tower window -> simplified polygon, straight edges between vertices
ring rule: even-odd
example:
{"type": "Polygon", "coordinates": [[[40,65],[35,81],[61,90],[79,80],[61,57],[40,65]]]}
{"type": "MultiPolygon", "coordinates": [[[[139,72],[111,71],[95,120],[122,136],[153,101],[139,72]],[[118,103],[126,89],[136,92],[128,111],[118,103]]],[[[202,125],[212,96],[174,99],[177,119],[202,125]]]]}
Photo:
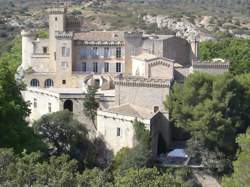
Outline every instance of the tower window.
{"type": "Polygon", "coordinates": [[[43,47],[43,54],[47,54],[48,50],[48,48],[47,47],[43,47]]]}
{"type": "Polygon", "coordinates": [[[117,47],[116,50],[116,58],[121,58],[121,47],[117,47]]]}
{"type": "Polygon", "coordinates": [[[70,49],[65,47],[62,47],[62,56],[65,57],[69,57],[70,55],[70,49]]]}
{"type": "Polygon", "coordinates": [[[116,72],[121,72],[121,63],[117,62],[119,63],[116,63],[116,72]]]}
{"type": "Polygon", "coordinates": [[[95,62],[93,64],[93,72],[97,73],[98,71],[98,64],[99,63],[95,62]]]}
{"type": "Polygon", "coordinates": [[[55,21],[59,20],[57,19],[59,18],[55,17],[55,21]]]}
{"type": "Polygon", "coordinates": [[[66,84],[66,80],[62,80],[62,84],[66,85],[64,84],[66,84]]]}
{"type": "Polygon", "coordinates": [[[106,62],[104,64],[104,72],[109,72],[109,64],[110,63],[106,62]]]}
{"type": "Polygon", "coordinates": [[[117,128],[117,136],[121,136],[121,129],[119,128],[117,128]]]}

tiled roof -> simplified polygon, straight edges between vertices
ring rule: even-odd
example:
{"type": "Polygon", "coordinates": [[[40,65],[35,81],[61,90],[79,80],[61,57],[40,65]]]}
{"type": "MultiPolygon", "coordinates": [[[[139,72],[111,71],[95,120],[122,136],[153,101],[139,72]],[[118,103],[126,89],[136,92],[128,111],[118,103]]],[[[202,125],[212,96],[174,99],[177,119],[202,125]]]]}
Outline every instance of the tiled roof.
{"type": "Polygon", "coordinates": [[[130,104],[123,104],[123,105],[112,107],[106,110],[106,112],[115,113],[128,116],[141,118],[144,119],[149,119],[153,117],[154,116],[154,112],[148,109],[138,106],[130,104]]]}
{"type": "Polygon", "coordinates": [[[74,33],[74,40],[94,41],[124,41],[124,32],[120,31],[92,31],[88,32],[80,32],[74,33]]]}

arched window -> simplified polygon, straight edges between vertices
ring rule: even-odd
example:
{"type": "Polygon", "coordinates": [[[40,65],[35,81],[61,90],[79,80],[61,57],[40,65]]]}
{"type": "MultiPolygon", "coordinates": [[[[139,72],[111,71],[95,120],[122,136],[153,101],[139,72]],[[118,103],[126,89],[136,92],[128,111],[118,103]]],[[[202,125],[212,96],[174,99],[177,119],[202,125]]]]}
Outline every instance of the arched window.
{"type": "Polygon", "coordinates": [[[46,80],[45,81],[45,88],[53,87],[54,84],[53,81],[54,80],[48,79],[46,80]]]}
{"type": "Polygon", "coordinates": [[[64,110],[66,110],[66,109],[70,111],[71,112],[73,112],[73,102],[70,100],[66,100],[64,103],[64,110]]]}
{"type": "Polygon", "coordinates": [[[39,87],[39,81],[36,79],[32,79],[30,83],[30,86],[33,87],[39,87]]]}

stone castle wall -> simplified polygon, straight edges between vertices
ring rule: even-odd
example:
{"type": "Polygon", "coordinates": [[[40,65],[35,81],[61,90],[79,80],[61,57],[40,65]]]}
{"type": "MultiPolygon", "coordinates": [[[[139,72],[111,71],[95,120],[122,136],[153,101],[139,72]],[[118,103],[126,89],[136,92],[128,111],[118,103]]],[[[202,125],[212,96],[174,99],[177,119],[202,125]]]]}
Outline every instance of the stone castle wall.
{"type": "Polygon", "coordinates": [[[138,78],[138,81],[136,78],[132,79],[128,79],[124,78],[126,79],[115,79],[115,91],[116,105],[128,104],[133,104],[142,107],[147,108],[153,111],[154,107],[158,106],[160,110],[164,111],[163,101],[165,100],[167,95],[169,95],[170,87],[170,81],[168,80],[160,80],[154,79],[156,80],[138,78]]]}

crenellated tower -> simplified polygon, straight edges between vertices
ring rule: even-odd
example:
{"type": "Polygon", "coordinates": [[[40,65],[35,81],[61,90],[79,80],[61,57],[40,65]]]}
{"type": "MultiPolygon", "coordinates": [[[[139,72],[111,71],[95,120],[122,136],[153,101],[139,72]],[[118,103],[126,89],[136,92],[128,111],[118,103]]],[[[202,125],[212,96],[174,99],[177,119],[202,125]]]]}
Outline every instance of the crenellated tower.
{"type": "Polygon", "coordinates": [[[51,62],[56,61],[56,32],[61,32],[65,31],[65,20],[66,8],[52,8],[48,10],[49,18],[49,50],[50,54],[51,62]]]}
{"type": "Polygon", "coordinates": [[[21,31],[22,41],[22,63],[21,65],[23,69],[27,69],[27,68],[31,67],[31,57],[33,53],[34,49],[33,42],[34,42],[35,34],[33,31],[29,31],[23,30],[21,31]]]}

